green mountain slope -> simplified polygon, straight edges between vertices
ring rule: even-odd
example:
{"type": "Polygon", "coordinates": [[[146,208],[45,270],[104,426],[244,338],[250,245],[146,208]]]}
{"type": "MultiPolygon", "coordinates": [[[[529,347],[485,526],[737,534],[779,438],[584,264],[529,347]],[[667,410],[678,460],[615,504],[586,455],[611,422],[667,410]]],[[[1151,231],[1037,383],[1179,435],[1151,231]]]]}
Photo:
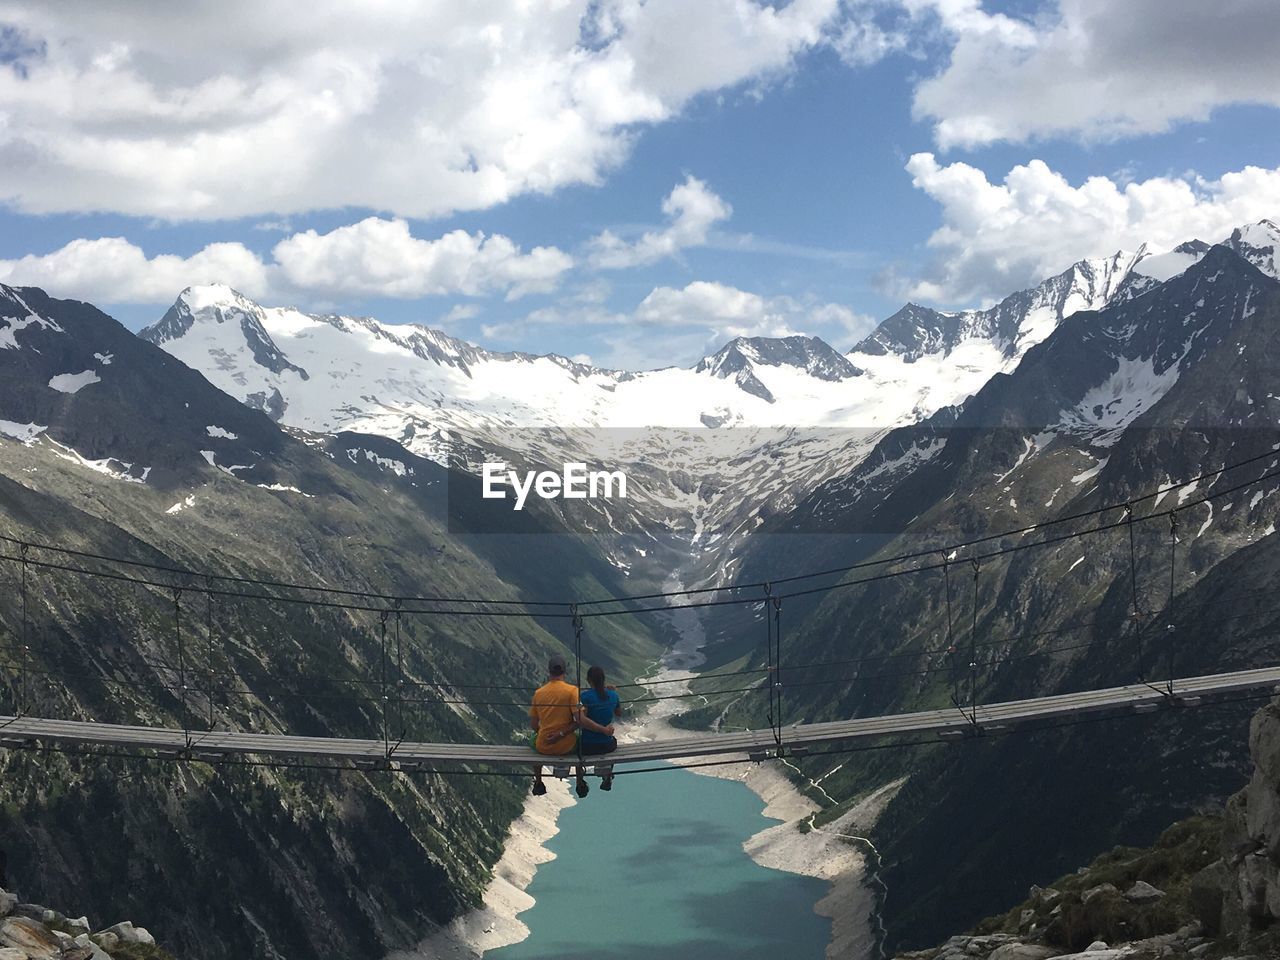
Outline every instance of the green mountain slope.
{"type": "MultiPolygon", "coordinates": [[[[518,599],[544,595],[568,569],[559,593],[569,597],[619,592],[611,570],[541,521],[507,537],[467,537],[451,529],[472,509],[466,496],[443,497],[450,475],[381,440],[293,437],[88,305],[52,300],[36,290],[0,288],[0,318],[15,344],[0,351],[0,417],[10,438],[0,438],[0,533],[10,537],[201,571],[330,585],[377,593],[518,599]],[[48,385],[69,372],[83,385],[69,393],[48,385]]],[[[48,902],[76,902],[97,915],[143,915],[178,955],[203,957],[372,955],[411,944],[477,900],[527,788],[523,781],[498,778],[175,764],[11,750],[0,757],[0,826],[11,871],[24,877],[24,894],[48,902]]],[[[388,613],[390,639],[399,620],[401,644],[383,653],[379,610],[357,611],[207,595],[204,582],[151,572],[152,587],[36,566],[68,559],[32,548],[23,617],[21,564],[0,562],[0,711],[88,719],[315,734],[414,739],[507,742],[525,722],[520,690],[463,698],[466,683],[524,687],[541,678],[547,654],[571,640],[564,621],[388,613]]],[[[623,672],[653,657],[654,639],[638,626],[615,635],[592,631],[590,651],[623,672]]],[[[76,559],[71,565],[118,572],[124,568],[76,559]]]]}

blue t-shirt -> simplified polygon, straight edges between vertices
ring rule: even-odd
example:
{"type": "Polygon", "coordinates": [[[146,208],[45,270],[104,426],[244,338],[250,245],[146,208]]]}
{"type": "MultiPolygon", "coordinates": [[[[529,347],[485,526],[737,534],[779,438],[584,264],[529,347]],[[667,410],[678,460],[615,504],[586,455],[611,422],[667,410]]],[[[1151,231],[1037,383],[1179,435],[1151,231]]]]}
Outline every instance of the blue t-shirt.
{"type": "MultiPolygon", "coordinates": [[[[580,698],[588,717],[602,726],[607,726],[614,722],[615,712],[620,702],[619,694],[614,690],[606,689],[603,697],[592,688],[588,687],[582,691],[580,698]]],[[[582,742],[599,744],[608,742],[608,737],[595,731],[583,728],[581,732],[582,742]]]]}

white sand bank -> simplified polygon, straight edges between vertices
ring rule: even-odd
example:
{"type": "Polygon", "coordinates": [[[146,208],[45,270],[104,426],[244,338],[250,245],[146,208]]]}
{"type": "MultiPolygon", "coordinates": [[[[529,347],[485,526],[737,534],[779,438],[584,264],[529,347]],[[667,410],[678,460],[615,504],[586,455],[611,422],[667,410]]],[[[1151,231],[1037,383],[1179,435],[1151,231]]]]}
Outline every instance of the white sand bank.
{"type": "Polygon", "coordinates": [[[534,899],[525,892],[539,865],[555,858],[544,844],[558,833],[558,818],[561,811],[577,802],[569,782],[547,778],[547,795],[539,797],[527,796],[522,815],[513,822],[506,838],[503,855],[494,868],[494,876],[483,896],[483,906],[464,915],[411,950],[393,953],[386,960],[461,960],[483,956],[484,952],[524,940],[530,932],[518,915],[534,906],[534,899]]]}

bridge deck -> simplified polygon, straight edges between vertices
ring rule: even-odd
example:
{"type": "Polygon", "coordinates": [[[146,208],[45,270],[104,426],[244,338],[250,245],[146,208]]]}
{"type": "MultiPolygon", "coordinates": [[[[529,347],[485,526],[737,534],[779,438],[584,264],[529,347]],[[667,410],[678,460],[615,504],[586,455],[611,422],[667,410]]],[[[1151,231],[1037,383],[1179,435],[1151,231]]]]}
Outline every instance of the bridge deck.
{"type": "MultiPolygon", "coordinates": [[[[385,741],[161,728],[27,717],[0,716],[0,748],[40,744],[156,751],[212,761],[246,755],[316,762],[352,762],[359,766],[385,766],[389,759],[405,767],[450,764],[485,764],[526,768],[536,762],[562,766],[575,760],[575,756],[541,758],[526,746],[392,742],[389,758],[385,741]]],[[[1198,699],[1280,685],[1280,666],[1174,680],[1171,697],[1167,684],[1139,684],[978,706],[974,724],[956,708],[783,727],[782,742],[789,751],[817,746],[925,734],[948,738],[1012,727],[1016,725],[1112,711],[1153,709],[1168,701],[1192,706],[1198,699]]],[[[587,759],[590,767],[696,757],[739,755],[762,758],[777,751],[771,729],[719,734],[696,734],[651,742],[621,745],[612,755],[587,759]]]]}

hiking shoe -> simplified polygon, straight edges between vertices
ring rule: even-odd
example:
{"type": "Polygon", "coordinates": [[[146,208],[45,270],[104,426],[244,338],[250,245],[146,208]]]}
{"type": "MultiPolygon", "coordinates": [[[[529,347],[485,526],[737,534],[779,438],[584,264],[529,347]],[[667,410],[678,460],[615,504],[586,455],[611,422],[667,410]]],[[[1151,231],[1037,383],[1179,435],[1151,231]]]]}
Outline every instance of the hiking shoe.
{"type": "Polygon", "coordinates": [[[601,786],[601,790],[606,791],[611,791],[613,783],[612,778],[602,780],[601,786]]]}
{"type": "Polygon", "coordinates": [[[576,786],[576,793],[579,798],[585,798],[589,792],[589,786],[585,780],[579,779],[576,786]]]}
{"type": "Polygon", "coordinates": [[[532,789],[532,794],[536,796],[546,795],[547,790],[544,782],[540,780],[534,782],[532,789]]]}

